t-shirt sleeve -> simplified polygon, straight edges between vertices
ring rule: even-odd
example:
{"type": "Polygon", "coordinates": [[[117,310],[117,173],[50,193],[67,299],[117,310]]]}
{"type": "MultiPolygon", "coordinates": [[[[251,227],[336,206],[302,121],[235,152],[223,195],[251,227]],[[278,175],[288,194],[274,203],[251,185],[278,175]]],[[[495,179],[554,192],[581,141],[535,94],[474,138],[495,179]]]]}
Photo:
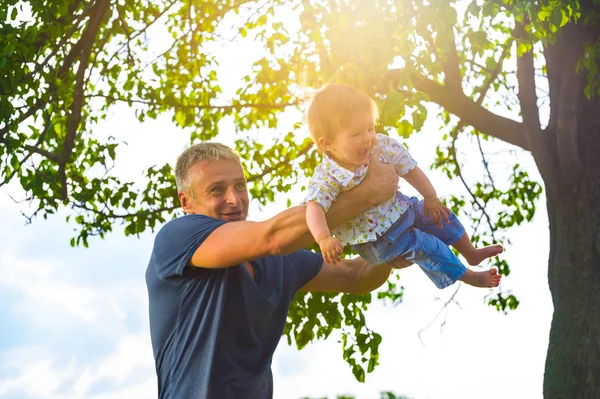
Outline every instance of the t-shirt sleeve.
{"type": "Polygon", "coordinates": [[[292,296],[303,286],[315,277],[320,271],[324,261],[322,255],[308,250],[300,250],[285,256],[286,257],[288,272],[286,277],[292,289],[292,296]]]}
{"type": "Polygon", "coordinates": [[[337,197],[337,193],[331,186],[326,184],[316,183],[311,182],[307,189],[307,194],[305,198],[302,202],[302,205],[307,205],[309,201],[313,201],[318,203],[323,208],[325,212],[327,212],[337,197]]]}
{"type": "Polygon", "coordinates": [[[155,269],[158,277],[164,280],[174,276],[182,276],[185,268],[195,251],[214,230],[226,222],[217,220],[204,215],[187,215],[171,221],[164,226],[156,236],[150,262],[155,269]]]}
{"type": "Polygon", "coordinates": [[[321,205],[326,213],[336,199],[340,190],[338,186],[334,182],[321,165],[318,165],[308,185],[306,197],[302,202],[301,205],[307,205],[309,201],[314,201],[321,205]]]}
{"type": "Polygon", "coordinates": [[[382,134],[377,134],[377,141],[382,150],[382,156],[385,162],[393,165],[400,176],[405,175],[417,166],[417,163],[402,144],[390,137],[382,134]]]}

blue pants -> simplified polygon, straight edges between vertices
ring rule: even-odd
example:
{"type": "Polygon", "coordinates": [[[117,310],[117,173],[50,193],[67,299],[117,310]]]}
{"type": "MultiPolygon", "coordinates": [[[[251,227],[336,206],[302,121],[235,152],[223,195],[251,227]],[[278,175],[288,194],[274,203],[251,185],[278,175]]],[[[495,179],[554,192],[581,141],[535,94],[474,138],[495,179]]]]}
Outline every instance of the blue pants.
{"type": "Polygon", "coordinates": [[[375,241],[361,244],[353,245],[353,249],[371,264],[379,264],[388,262],[400,256],[418,265],[437,287],[441,289],[451,285],[461,278],[467,269],[454,254],[448,246],[459,240],[466,231],[454,213],[449,216],[450,223],[444,222],[442,229],[432,222],[430,218],[425,217],[423,209],[423,201],[415,197],[407,197],[398,192],[397,198],[409,202],[410,206],[402,216],[381,236],[375,241]]]}

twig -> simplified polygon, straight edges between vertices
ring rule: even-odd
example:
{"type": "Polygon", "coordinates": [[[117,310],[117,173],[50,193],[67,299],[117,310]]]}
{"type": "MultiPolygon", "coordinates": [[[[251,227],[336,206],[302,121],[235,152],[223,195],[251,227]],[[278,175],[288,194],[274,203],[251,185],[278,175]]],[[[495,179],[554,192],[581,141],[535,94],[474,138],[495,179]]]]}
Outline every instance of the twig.
{"type": "Polygon", "coordinates": [[[460,307],[457,301],[454,299],[458,292],[462,284],[459,284],[454,292],[450,298],[446,301],[442,307],[438,312],[431,322],[421,329],[418,333],[418,337],[422,345],[425,346],[425,345],[422,339],[421,334],[429,328],[438,318],[442,312],[446,312],[444,319],[440,326],[442,329],[446,322],[448,306],[452,303],[456,304],[460,307]]]}
{"type": "Polygon", "coordinates": [[[109,208],[107,204],[105,204],[105,210],[110,212],[104,212],[96,209],[91,208],[87,206],[83,203],[77,203],[73,202],[71,205],[72,208],[77,208],[93,213],[97,214],[101,214],[108,218],[113,219],[126,219],[138,216],[139,215],[147,215],[153,213],[171,212],[179,208],[179,206],[173,206],[163,207],[155,209],[144,210],[134,213],[119,214],[115,213],[109,211],[109,208]]]}
{"type": "MultiPolygon", "coordinates": [[[[253,182],[262,178],[272,172],[278,169],[283,165],[286,165],[286,163],[282,162],[274,165],[270,167],[265,169],[260,173],[252,176],[247,179],[247,182],[253,182]]],[[[296,158],[306,154],[310,149],[313,145],[308,145],[299,151],[296,158]]]]}
{"type": "MultiPolygon", "coordinates": [[[[179,105],[173,108],[190,109],[219,109],[225,112],[232,110],[238,110],[246,108],[269,109],[282,109],[290,106],[294,106],[298,105],[298,102],[291,102],[289,103],[276,104],[262,103],[249,103],[243,104],[241,103],[233,105],[217,105],[197,104],[179,105]]],[[[115,97],[102,94],[92,94],[84,97],[88,98],[102,98],[116,102],[138,103],[150,106],[161,106],[164,105],[156,102],[139,99],[131,99],[115,97]]]]}
{"type": "Polygon", "coordinates": [[[126,46],[127,44],[128,61],[132,66],[133,64],[133,57],[131,53],[131,46],[130,48],[131,37],[128,25],[127,25],[125,20],[122,14],[122,9],[123,8],[118,5],[117,6],[117,12],[119,20],[125,32],[126,38],[127,36],[126,46]]]}
{"type": "Polygon", "coordinates": [[[48,63],[51,58],[55,56],[59,49],[65,44],[68,39],[70,39],[75,32],[79,27],[79,25],[84,18],[88,15],[96,1],[90,1],[82,12],[75,21],[71,29],[63,36],[58,44],[50,54],[43,60],[41,64],[37,64],[36,68],[21,79],[24,80],[30,77],[36,73],[44,67],[48,63]]]}
{"type": "Polygon", "coordinates": [[[127,46],[129,41],[133,40],[143,34],[163,16],[168,11],[169,11],[174,4],[177,3],[177,0],[173,0],[166,6],[164,10],[162,10],[154,20],[149,23],[143,28],[135,33],[134,35],[129,38],[127,42],[123,44],[120,48],[115,51],[111,57],[107,60],[106,64],[107,68],[113,58],[121,52],[121,50],[127,46]]]}

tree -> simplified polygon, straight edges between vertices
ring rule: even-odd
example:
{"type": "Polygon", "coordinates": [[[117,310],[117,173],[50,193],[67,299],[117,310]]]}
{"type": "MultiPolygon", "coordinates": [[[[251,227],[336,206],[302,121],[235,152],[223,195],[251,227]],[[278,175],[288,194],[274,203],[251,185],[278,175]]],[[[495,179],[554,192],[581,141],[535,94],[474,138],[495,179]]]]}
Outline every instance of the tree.
{"type": "MultiPolygon", "coordinates": [[[[129,104],[141,121],[168,112],[174,123],[190,131],[190,141],[218,138],[220,120],[233,117],[238,133],[276,127],[283,111],[299,107],[301,98],[289,87],[299,82],[315,87],[331,80],[353,84],[378,99],[382,113],[379,129],[403,137],[420,130],[428,112],[423,102],[437,104],[450,133],[439,147],[435,166],[452,178],[464,179],[456,142],[468,136],[480,144],[499,139],[533,156],[544,182],[550,228],[549,282],[555,308],[545,371],[544,394],[546,398],[600,397],[600,319],[600,271],[600,205],[600,114],[598,62],[600,55],[599,0],[479,1],[320,0],[204,1],[6,0],[0,12],[0,185],[18,181],[36,210],[28,218],[52,214],[66,207],[79,230],[71,245],[88,245],[89,236],[104,236],[119,221],[127,234],[138,234],[176,214],[177,199],[172,168],[168,164],[147,169],[147,185],[140,188],[111,174],[118,144],[116,137],[98,137],[92,128],[117,103],[129,104]],[[226,16],[237,20],[234,37],[253,37],[266,51],[231,101],[222,102],[210,43],[233,39],[224,36],[226,16]],[[167,32],[172,42],[154,59],[146,60],[151,31],[167,32]],[[286,30],[281,10],[297,13],[301,26],[299,31],[286,30]]],[[[285,334],[301,348],[315,338],[326,338],[334,329],[342,329],[344,355],[359,381],[377,365],[380,336],[367,328],[363,314],[372,296],[299,295],[294,302],[285,334]]],[[[503,242],[502,230],[532,218],[542,187],[515,163],[505,188],[493,180],[486,154],[482,149],[482,181],[468,187],[470,197],[448,199],[455,211],[467,211],[478,227],[477,240],[503,242]]],[[[252,196],[266,204],[313,170],[319,157],[310,141],[296,142],[292,132],[274,138],[270,145],[240,138],[236,147],[246,161],[252,196]]],[[[502,291],[489,303],[501,311],[517,308],[517,298],[502,291]]],[[[401,301],[402,289],[395,280],[377,297],[401,301]]],[[[494,261],[505,276],[511,271],[504,259],[494,261]]]]}

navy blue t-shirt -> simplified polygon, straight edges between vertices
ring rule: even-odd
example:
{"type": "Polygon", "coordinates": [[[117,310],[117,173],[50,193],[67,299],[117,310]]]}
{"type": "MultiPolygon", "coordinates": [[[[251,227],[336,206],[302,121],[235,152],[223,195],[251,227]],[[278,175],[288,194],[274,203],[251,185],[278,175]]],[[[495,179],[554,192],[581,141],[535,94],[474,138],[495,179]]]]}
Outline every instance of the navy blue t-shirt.
{"type": "Polygon", "coordinates": [[[157,372],[159,399],[204,399],[271,398],[273,390],[271,368],[272,356],[283,332],[290,303],[298,289],[318,274],[323,262],[322,256],[305,250],[282,256],[269,256],[251,261],[255,276],[254,281],[243,265],[214,269],[186,266],[194,252],[211,233],[225,222],[202,215],[187,215],[167,223],[156,236],[153,251],[146,273],[146,280],[149,296],[149,313],[151,338],[157,372]]]}

